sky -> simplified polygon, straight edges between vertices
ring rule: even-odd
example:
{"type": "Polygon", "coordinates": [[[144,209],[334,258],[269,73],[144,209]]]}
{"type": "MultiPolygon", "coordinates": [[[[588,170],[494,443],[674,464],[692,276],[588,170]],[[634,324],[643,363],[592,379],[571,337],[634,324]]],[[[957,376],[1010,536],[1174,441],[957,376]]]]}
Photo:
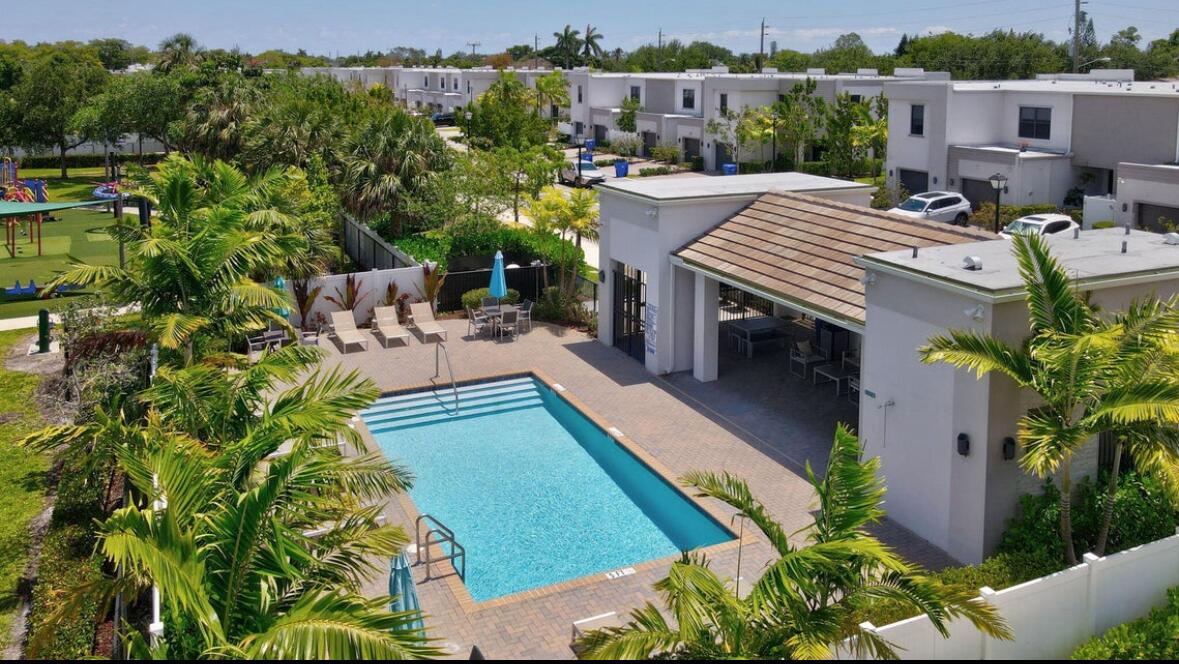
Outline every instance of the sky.
{"type": "MultiPolygon", "coordinates": [[[[477,43],[478,53],[498,52],[513,44],[531,43],[538,34],[542,47],[553,42],[552,33],[569,24],[582,31],[589,22],[604,35],[603,47],[629,49],[655,41],[660,28],[667,39],[708,40],[739,52],[757,51],[760,21],[765,18],[767,26],[766,50],[774,40],[781,47],[809,52],[828,45],[840,34],[855,31],[877,52],[892,51],[902,34],[925,34],[946,31],[979,34],[998,28],[1040,32],[1057,41],[1068,39],[1073,9],[1072,0],[841,0],[837,2],[766,0],[590,0],[554,2],[547,0],[192,0],[45,0],[11,6],[0,21],[0,40],[51,41],[114,36],[152,47],[165,37],[180,31],[191,33],[205,46],[258,52],[273,48],[329,55],[385,50],[402,45],[451,53],[477,43]]],[[[1102,41],[1126,25],[1136,25],[1146,41],[1165,36],[1179,25],[1179,3],[1174,0],[1090,0],[1085,3],[1102,41]]]]}

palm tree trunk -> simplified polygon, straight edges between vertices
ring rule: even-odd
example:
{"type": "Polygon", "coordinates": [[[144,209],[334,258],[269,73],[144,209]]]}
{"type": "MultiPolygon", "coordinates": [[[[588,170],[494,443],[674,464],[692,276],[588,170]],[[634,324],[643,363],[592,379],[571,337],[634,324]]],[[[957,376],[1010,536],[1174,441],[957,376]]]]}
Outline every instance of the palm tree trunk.
{"type": "Polygon", "coordinates": [[[1067,563],[1071,566],[1078,564],[1073,539],[1071,517],[1071,497],[1072,487],[1070,462],[1066,461],[1062,464],[1061,477],[1061,505],[1060,528],[1065,547],[1067,563]]]}
{"type": "Polygon", "coordinates": [[[1115,443],[1113,465],[1109,477],[1106,497],[1101,524],[1096,545],[1093,553],[1100,557],[1105,555],[1105,551],[1111,526],[1120,468],[1123,445],[1123,440],[1119,436],[1115,443]]]}

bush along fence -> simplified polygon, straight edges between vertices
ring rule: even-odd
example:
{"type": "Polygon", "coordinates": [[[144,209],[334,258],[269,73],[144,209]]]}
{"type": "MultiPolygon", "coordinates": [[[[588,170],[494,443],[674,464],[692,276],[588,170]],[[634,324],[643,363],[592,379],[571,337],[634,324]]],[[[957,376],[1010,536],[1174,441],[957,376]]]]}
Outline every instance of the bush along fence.
{"type": "Polygon", "coordinates": [[[342,232],[345,250],[352,260],[364,268],[372,270],[385,270],[420,265],[412,257],[389,243],[372,230],[349,215],[343,215],[342,220],[342,232]]]}
{"type": "MultiPolygon", "coordinates": [[[[1142,617],[1167,602],[1167,589],[1179,584],[1179,539],[1177,535],[1101,558],[1086,553],[1082,563],[1074,567],[996,592],[984,586],[978,601],[994,604],[1015,633],[1014,641],[1000,641],[986,637],[964,620],[951,623],[949,638],[943,639],[926,617],[920,616],[881,627],[869,626],[870,630],[897,647],[902,659],[1066,659],[1078,646],[1116,626],[1142,617]]],[[[844,648],[839,659],[853,659],[844,648]]]]}
{"type": "Polygon", "coordinates": [[[371,319],[374,307],[384,305],[391,294],[401,303],[412,303],[424,300],[424,270],[419,266],[330,275],[301,280],[287,280],[286,288],[293,294],[291,300],[295,305],[290,312],[289,320],[295,327],[312,331],[327,323],[332,312],[350,308],[358,325],[363,325],[371,319]]]}

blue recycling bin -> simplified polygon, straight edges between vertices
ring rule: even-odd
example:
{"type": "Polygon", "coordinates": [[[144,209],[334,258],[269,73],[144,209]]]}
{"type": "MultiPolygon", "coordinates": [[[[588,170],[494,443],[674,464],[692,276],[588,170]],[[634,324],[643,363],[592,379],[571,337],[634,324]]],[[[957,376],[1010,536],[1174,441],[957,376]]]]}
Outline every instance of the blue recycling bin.
{"type": "Polygon", "coordinates": [[[733,175],[737,175],[738,169],[737,165],[732,163],[727,163],[722,165],[722,171],[723,175],[728,176],[733,175]]]}
{"type": "Polygon", "coordinates": [[[584,162],[593,162],[593,153],[586,151],[581,152],[581,160],[584,162]]]}
{"type": "Polygon", "coordinates": [[[629,168],[629,163],[623,159],[617,159],[614,163],[616,177],[620,178],[624,178],[628,176],[629,168]]]}
{"type": "Polygon", "coordinates": [[[596,139],[592,138],[587,138],[585,142],[584,146],[586,150],[592,152],[596,147],[596,139]]]}

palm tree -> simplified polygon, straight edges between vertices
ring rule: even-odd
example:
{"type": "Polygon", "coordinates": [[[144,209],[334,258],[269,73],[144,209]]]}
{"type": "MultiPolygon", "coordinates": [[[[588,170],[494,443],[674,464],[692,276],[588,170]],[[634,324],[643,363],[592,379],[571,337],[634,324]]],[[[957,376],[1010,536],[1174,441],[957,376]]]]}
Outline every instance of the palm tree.
{"type": "Polygon", "coordinates": [[[587,62],[592,58],[600,58],[604,52],[599,42],[605,37],[592,26],[587,24],[586,30],[582,39],[582,44],[581,53],[587,62]]]}
{"type": "Polygon", "coordinates": [[[568,23],[561,32],[554,32],[553,34],[556,39],[556,49],[564,58],[566,69],[571,69],[573,65],[573,61],[577,56],[582,43],[580,36],[580,31],[573,29],[568,23]]]}
{"type": "Polygon", "coordinates": [[[390,612],[391,597],[364,599],[361,587],[384,570],[379,562],[398,554],[409,539],[400,528],[380,525],[380,501],[410,486],[411,477],[376,453],[343,457],[336,443],[359,444],[348,421],[379,394],[374,384],[355,373],[316,373],[271,400],[258,400],[259,388],[292,378],[300,360],[238,377],[208,366],[176,370],[144,397],[153,408],[142,421],[122,424],[128,435],[111,448],[137,499],[99,524],[99,549],[119,575],[80,589],[56,618],[66,617],[75,607],[123,593],[133,595],[152,587],[159,591],[167,627],[164,650],[150,651],[140,638],[131,638],[132,654],[182,658],[381,659],[425,658],[438,654],[420,627],[420,612],[390,612]],[[239,400],[236,389],[245,385],[249,398],[239,400]]]}
{"type": "Polygon", "coordinates": [[[445,143],[428,123],[396,109],[380,107],[365,119],[345,144],[343,152],[343,198],[346,206],[361,218],[367,220],[380,213],[389,213],[394,220],[395,233],[399,233],[404,201],[436,172],[445,169],[450,163],[445,143]]]}
{"type": "MultiPolygon", "coordinates": [[[[920,351],[924,363],[943,362],[973,371],[980,377],[993,372],[1005,375],[1020,387],[1035,392],[1043,403],[1020,417],[1018,436],[1023,449],[1019,464],[1038,477],[1058,476],[1061,484],[1061,514],[1060,531],[1068,564],[1077,564],[1071,517],[1072,459],[1076,452],[1102,431],[1112,431],[1125,444],[1168,477],[1178,478],[1179,446],[1171,429],[1179,422],[1179,381],[1174,380],[1175,352],[1173,344],[1179,320],[1175,300],[1165,303],[1147,301],[1134,304],[1127,313],[1105,321],[1073,286],[1065,269],[1053,258],[1043,237],[1016,235],[1012,243],[1027,294],[1031,336],[1017,347],[983,333],[956,330],[932,338],[920,351]]],[[[1118,478],[1113,473],[1103,533],[1108,531],[1108,519],[1112,514],[1112,491],[1118,478]]],[[[1099,546],[1104,549],[1104,533],[1099,546]]]]}
{"type": "Polygon", "coordinates": [[[290,327],[279,311],[289,304],[286,294],[254,280],[253,275],[266,274],[308,253],[305,236],[283,231],[284,215],[275,209],[256,207],[261,195],[282,174],[271,172],[253,180],[229,164],[174,156],[165,161],[136,193],[150,200],[155,211],[149,226],[119,226],[110,231],[127,245],[127,267],[75,263],[45,287],[48,291],[64,284],[97,285],[118,301],[139,306],[141,316],[163,349],[182,351],[185,365],[193,362],[199,338],[213,349],[270,324],[290,327]]]}
{"type": "Polygon", "coordinates": [[[927,617],[943,636],[948,636],[947,625],[953,619],[963,617],[990,637],[1010,639],[1010,631],[993,606],[973,602],[975,589],[944,585],[923,575],[868,533],[866,527],[882,518],[883,485],[876,475],[880,459],[860,462],[861,448],[854,434],[839,426],[823,480],[818,480],[808,466],[808,474],[818,496],[818,507],[803,546],[792,546],[784,529],[751,494],[745,482],[727,473],[691,472],[680,480],[703,497],[721,499],[754,524],[777,552],[778,559],[770,563],[744,598],[714,571],[702,556],[686,554],[657,585],[673,623],[652,603],[632,612],[632,621],[625,626],[589,632],[579,641],[587,659],[822,659],[832,657],[834,648],[848,639],[856,657],[893,658],[895,653],[887,641],[861,627],[862,609],[870,603],[884,598],[902,603],[927,617]]]}
{"type": "Polygon", "coordinates": [[[165,72],[180,66],[190,66],[196,64],[203,49],[192,35],[185,33],[177,33],[159,42],[158,51],[158,67],[165,72]]]}
{"type": "Polygon", "coordinates": [[[570,103],[569,84],[563,73],[554,71],[536,79],[535,86],[538,113],[542,111],[545,104],[561,107],[568,107],[570,103]]]}

